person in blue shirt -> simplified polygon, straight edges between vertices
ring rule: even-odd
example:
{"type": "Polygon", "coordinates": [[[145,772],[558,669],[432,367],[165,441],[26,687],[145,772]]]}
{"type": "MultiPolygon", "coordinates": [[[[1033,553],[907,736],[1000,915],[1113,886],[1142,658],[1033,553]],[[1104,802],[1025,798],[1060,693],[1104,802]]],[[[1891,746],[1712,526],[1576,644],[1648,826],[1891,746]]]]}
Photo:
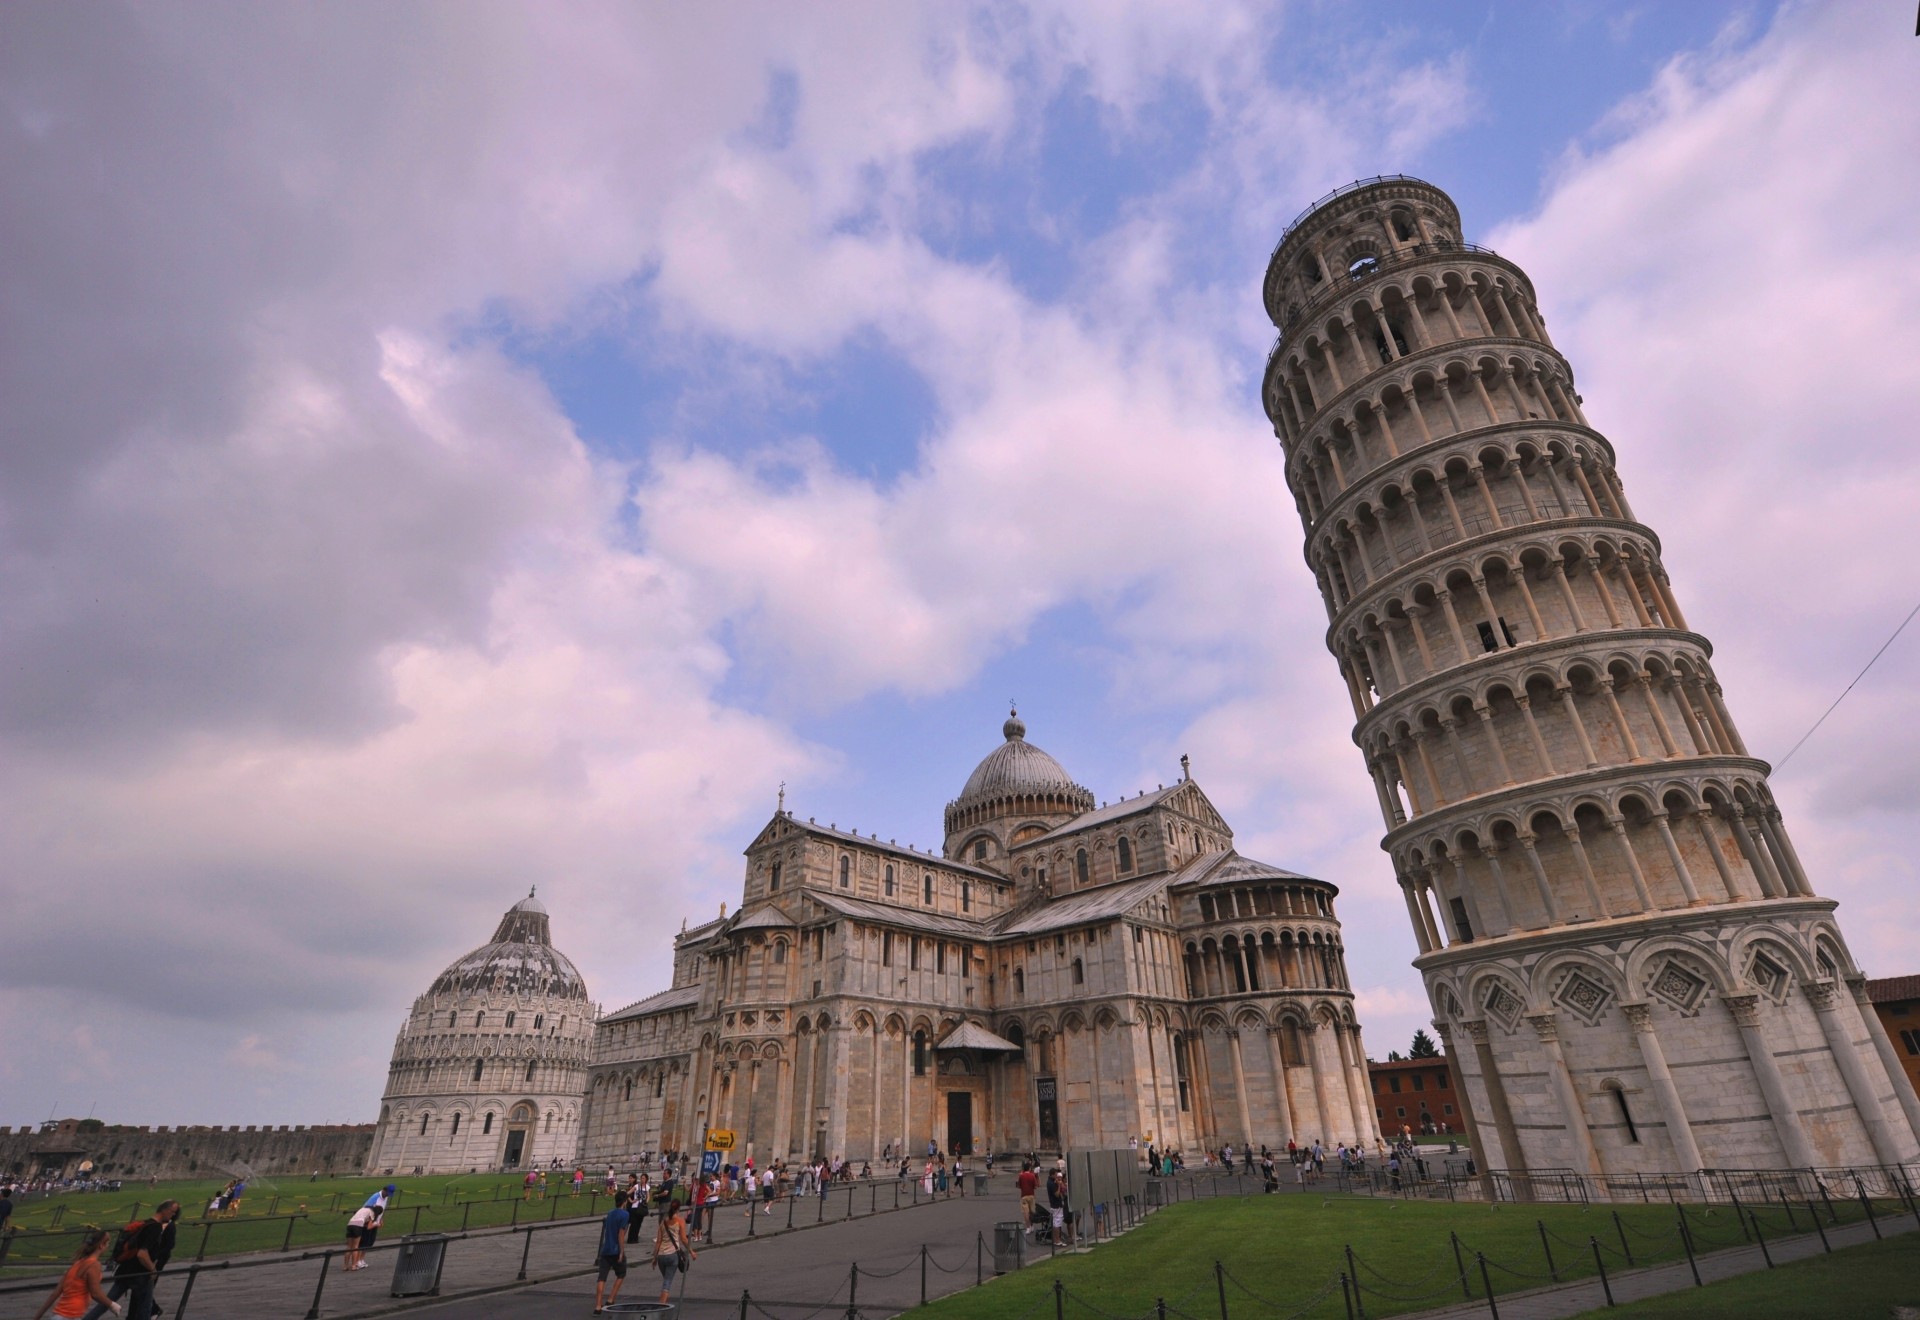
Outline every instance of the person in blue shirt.
{"type": "Polygon", "coordinates": [[[386,1209],[397,1192],[396,1185],[388,1184],[382,1189],[369,1196],[363,1205],[371,1208],[386,1209]]]}
{"type": "Polygon", "coordinates": [[[627,1273],[625,1249],[628,1224],[630,1219],[627,1194],[623,1191],[616,1195],[615,1207],[604,1216],[597,1260],[598,1277],[595,1292],[594,1314],[601,1314],[605,1307],[616,1300],[627,1273]],[[606,1289],[610,1273],[614,1279],[611,1290],[606,1289]]]}

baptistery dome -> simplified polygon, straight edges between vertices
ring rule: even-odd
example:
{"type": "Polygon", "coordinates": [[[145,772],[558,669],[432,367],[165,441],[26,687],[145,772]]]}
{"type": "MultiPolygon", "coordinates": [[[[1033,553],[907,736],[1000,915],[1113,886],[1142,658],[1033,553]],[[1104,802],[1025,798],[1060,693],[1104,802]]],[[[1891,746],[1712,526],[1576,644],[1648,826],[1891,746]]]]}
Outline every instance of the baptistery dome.
{"type": "Polygon", "coordinates": [[[548,913],[532,892],[505,912],[490,940],[450,964],[418,999],[396,1039],[369,1172],[388,1173],[463,1171],[565,1163],[574,1157],[592,1025],[598,1014],[577,967],[551,943],[548,913]]]}

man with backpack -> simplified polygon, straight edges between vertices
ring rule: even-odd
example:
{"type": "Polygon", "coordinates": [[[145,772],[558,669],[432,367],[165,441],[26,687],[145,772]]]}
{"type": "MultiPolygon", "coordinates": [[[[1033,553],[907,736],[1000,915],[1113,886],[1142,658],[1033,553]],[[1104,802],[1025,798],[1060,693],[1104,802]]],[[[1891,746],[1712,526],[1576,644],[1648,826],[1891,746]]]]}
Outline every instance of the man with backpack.
{"type": "MultiPolygon", "coordinates": [[[[115,1267],[114,1281],[108,1293],[110,1299],[130,1298],[124,1307],[124,1320],[151,1320],[154,1290],[168,1228],[178,1216],[181,1204],[176,1200],[167,1200],[158,1205],[152,1218],[127,1224],[120,1232],[112,1248],[115,1267]]],[[[87,1313],[85,1320],[96,1320],[108,1313],[108,1307],[97,1303],[87,1313]]]]}

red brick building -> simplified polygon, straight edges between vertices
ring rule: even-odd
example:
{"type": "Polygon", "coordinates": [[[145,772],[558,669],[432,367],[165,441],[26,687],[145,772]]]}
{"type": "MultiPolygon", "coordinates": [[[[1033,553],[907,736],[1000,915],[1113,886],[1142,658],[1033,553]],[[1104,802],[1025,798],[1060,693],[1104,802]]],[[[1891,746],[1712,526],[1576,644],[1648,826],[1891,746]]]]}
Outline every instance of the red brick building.
{"type": "MultiPolygon", "coordinates": [[[[1450,1060],[1444,1056],[1430,1058],[1368,1063],[1377,1123],[1382,1136],[1390,1140],[1400,1138],[1403,1128],[1410,1128],[1414,1134],[1447,1132],[1464,1136],[1467,1129],[1464,1101],[1457,1089],[1450,1060]]],[[[1915,1026],[1920,1028],[1920,1018],[1916,1018],[1915,1026]]]]}
{"type": "Polygon", "coordinates": [[[1920,975],[1867,980],[1869,998],[1902,1063],[1908,1083],[1920,1093],[1920,975]]]}

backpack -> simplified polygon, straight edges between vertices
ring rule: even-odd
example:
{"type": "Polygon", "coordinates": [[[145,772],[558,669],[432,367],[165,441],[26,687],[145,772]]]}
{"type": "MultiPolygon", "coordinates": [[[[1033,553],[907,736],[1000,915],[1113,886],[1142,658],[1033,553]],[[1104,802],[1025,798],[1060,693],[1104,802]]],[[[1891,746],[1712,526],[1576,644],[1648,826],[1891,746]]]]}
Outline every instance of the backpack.
{"type": "Polygon", "coordinates": [[[140,1237],[149,1220],[131,1221],[118,1231],[112,1249],[112,1259],[116,1266],[136,1262],[140,1237]]]}

